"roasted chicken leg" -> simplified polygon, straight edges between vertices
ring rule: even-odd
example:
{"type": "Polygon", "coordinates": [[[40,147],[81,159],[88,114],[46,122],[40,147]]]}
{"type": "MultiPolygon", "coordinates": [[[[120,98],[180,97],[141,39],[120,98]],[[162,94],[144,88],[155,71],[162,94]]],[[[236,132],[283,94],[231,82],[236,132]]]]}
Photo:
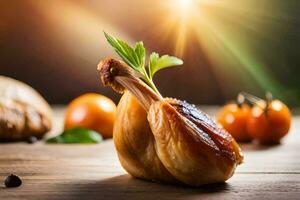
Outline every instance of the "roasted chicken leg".
{"type": "Polygon", "coordinates": [[[110,59],[104,59],[99,63],[98,68],[100,72],[100,76],[103,84],[111,86],[116,92],[124,92],[117,109],[117,118],[114,127],[113,137],[120,161],[122,165],[128,173],[135,177],[156,181],[172,183],[179,183],[194,186],[225,181],[232,176],[237,165],[242,162],[243,156],[238,145],[229,133],[215,124],[210,117],[194,106],[184,101],[170,98],[164,98],[155,92],[141,80],[137,78],[138,75],[131,68],[121,61],[110,59]]]}

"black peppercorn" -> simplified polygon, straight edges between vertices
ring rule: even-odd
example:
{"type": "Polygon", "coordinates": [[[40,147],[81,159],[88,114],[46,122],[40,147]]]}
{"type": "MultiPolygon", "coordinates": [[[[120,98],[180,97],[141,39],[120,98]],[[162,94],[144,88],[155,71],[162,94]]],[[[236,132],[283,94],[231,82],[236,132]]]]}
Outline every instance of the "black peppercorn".
{"type": "Polygon", "coordinates": [[[4,184],[5,182],[5,186],[9,188],[12,187],[17,187],[21,186],[22,182],[22,180],[16,175],[12,174],[10,175],[6,178],[4,184]]]}
{"type": "Polygon", "coordinates": [[[36,142],[37,142],[37,137],[33,136],[31,136],[27,139],[27,143],[32,144],[36,142]]]}

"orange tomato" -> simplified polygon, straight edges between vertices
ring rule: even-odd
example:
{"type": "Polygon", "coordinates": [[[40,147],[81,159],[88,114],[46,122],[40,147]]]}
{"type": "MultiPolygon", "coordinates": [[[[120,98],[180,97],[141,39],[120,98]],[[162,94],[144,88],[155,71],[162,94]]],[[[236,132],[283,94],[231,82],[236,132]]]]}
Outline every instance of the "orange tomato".
{"type": "Polygon", "coordinates": [[[231,103],[224,106],[217,116],[217,120],[223,127],[226,130],[234,137],[236,141],[241,142],[248,142],[252,140],[252,137],[248,134],[247,129],[247,124],[248,116],[250,112],[250,107],[246,104],[241,104],[240,106],[235,103],[231,103]]]}
{"type": "Polygon", "coordinates": [[[116,106],[114,102],[110,99],[102,95],[93,93],[89,93],[78,97],[75,99],[68,105],[65,116],[65,129],[69,129],[75,127],[82,127],[94,130],[100,133],[105,138],[111,138],[112,136],[114,120],[115,120],[116,106]]]}
{"type": "Polygon", "coordinates": [[[247,129],[250,135],[255,138],[261,143],[266,144],[270,144],[279,143],[281,138],[285,136],[288,132],[290,127],[291,121],[291,114],[289,108],[285,104],[278,100],[272,100],[267,107],[267,102],[262,100],[256,103],[253,107],[249,116],[247,125],[247,129]]]}

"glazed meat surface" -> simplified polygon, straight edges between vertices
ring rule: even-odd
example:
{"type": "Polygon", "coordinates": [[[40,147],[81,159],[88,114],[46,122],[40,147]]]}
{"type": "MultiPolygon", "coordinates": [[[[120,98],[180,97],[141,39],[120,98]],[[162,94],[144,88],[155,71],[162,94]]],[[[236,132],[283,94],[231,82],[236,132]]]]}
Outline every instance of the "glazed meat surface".
{"type": "Polygon", "coordinates": [[[180,100],[169,98],[164,98],[156,94],[144,82],[137,78],[131,69],[123,62],[112,59],[106,59],[101,61],[98,67],[103,85],[109,85],[118,92],[124,92],[123,96],[118,104],[117,117],[114,127],[113,137],[120,161],[125,170],[135,177],[161,182],[176,183],[194,186],[225,181],[232,176],[237,165],[242,162],[243,156],[238,145],[230,134],[220,127],[207,115],[201,111],[195,106],[180,100]]]}

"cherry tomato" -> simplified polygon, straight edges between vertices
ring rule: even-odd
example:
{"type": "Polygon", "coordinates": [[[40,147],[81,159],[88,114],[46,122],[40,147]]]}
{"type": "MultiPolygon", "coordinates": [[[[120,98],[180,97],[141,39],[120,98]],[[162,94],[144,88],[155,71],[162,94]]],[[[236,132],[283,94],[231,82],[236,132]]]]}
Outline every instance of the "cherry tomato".
{"type": "Polygon", "coordinates": [[[252,137],[257,139],[261,143],[266,144],[270,144],[279,143],[281,138],[285,136],[288,132],[291,124],[291,114],[289,108],[285,104],[278,100],[272,100],[268,105],[266,101],[261,100],[256,103],[251,110],[248,120],[247,125],[247,129],[249,133],[252,137]]]}
{"type": "Polygon", "coordinates": [[[252,140],[252,137],[248,134],[247,129],[247,124],[248,116],[250,112],[250,108],[247,104],[243,104],[245,103],[239,105],[235,103],[232,103],[225,105],[221,111],[219,113],[217,117],[217,120],[223,127],[226,130],[234,137],[237,142],[248,142],[252,140]]]}
{"type": "Polygon", "coordinates": [[[89,93],[78,97],[75,99],[68,105],[65,116],[65,129],[69,129],[75,127],[82,127],[94,130],[100,133],[105,138],[111,138],[112,136],[114,120],[115,120],[116,106],[114,102],[110,99],[100,94],[89,93]]]}

